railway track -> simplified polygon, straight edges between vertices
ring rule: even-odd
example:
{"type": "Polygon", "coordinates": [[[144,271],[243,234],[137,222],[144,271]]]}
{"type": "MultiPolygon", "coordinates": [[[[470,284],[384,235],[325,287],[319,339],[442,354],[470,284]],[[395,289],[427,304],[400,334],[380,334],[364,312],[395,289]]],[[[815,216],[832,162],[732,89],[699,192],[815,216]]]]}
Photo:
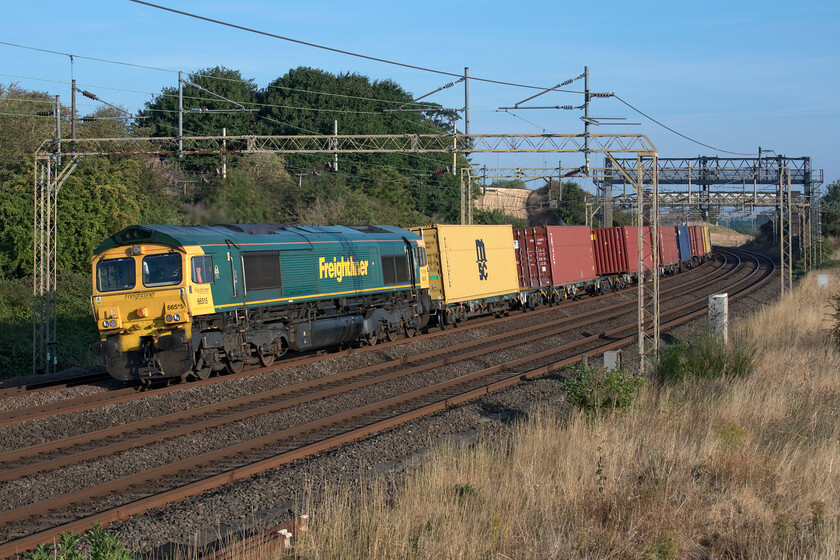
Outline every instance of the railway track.
{"type": "MultiPolygon", "coordinates": [[[[107,404],[119,404],[143,399],[151,394],[162,395],[178,391],[184,388],[221,384],[231,380],[249,378],[282,368],[310,364],[324,359],[325,355],[331,357],[344,356],[384,349],[409,343],[415,340],[426,340],[449,335],[453,330],[442,331],[434,329],[428,333],[371,346],[345,349],[331,353],[322,352],[285,359],[268,367],[247,369],[243,372],[216,377],[191,383],[154,387],[150,389],[134,386],[34,405],[22,407],[0,412],[0,428],[26,420],[35,420],[57,415],[83,411],[107,404]]],[[[101,376],[92,375],[79,377],[79,382],[68,380],[41,383],[0,389],[0,398],[27,393],[43,392],[83,384],[86,377],[89,382],[102,380],[101,376]]],[[[709,284],[728,265],[725,261],[696,277],[686,281],[681,277],[670,277],[662,280],[663,294],[669,285],[681,286],[683,290],[688,286],[709,284]]],[[[462,332],[486,327],[490,323],[497,325],[517,320],[523,316],[518,312],[502,318],[482,317],[460,325],[456,332],[462,332]]],[[[548,307],[544,306],[530,312],[530,316],[539,316],[559,310],[573,309],[594,300],[587,297],[568,301],[558,306],[548,307]]],[[[599,299],[605,300],[617,295],[626,294],[628,290],[611,293],[599,299]]],[[[105,379],[110,379],[107,375],[103,374],[105,379]]]]}
{"type": "MultiPolygon", "coordinates": [[[[6,469],[0,472],[0,483],[148,444],[165,437],[174,437],[263,414],[316,399],[427,371],[550,336],[560,335],[566,332],[595,324],[616,313],[632,313],[635,309],[635,301],[616,303],[576,315],[574,321],[563,317],[476,341],[471,341],[364,368],[275,389],[261,393],[136,422],[87,433],[58,441],[52,441],[0,454],[0,464],[6,469]],[[296,399],[276,402],[289,395],[298,395],[296,399]],[[49,460],[45,457],[61,452],[61,457],[49,460]]],[[[662,291],[664,295],[687,288],[685,284],[662,291]]],[[[698,289],[709,286],[709,281],[702,278],[695,281],[698,289]]],[[[57,410],[53,414],[64,414],[68,411],[57,410]]],[[[20,418],[33,419],[25,414],[20,418]]]]}
{"type": "MultiPolygon", "coordinates": [[[[580,359],[584,353],[599,352],[626,344],[634,339],[635,322],[477,370],[428,383],[432,371],[523,344],[523,338],[553,337],[600,322],[605,314],[633,316],[635,301],[616,303],[572,318],[566,317],[490,337],[479,347],[475,341],[450,347],[445,354],[439,350],[237,399],[167,416],[8,452],[0,455],[0,483],[106,456],[157,441],[212,429],[216,426],[272,414],[308,403],[325,401],[348,392],[383,386],[397,379],[415,377],[417,388],[390,396],[371,398],[370,402],[338,414],[328,414],[224,447],[98,484],[26,504],[0,514],[0,524],[7,539],[0,547],[0,558],[48,540],[58,532],[86,529],[93,520],[109,522],[236,480],[409,420],[549,372],[580,359]]],[[[663,328],[705,313],[705,297],[663,310],[663,328]]],[[[749,275],[727,286],[732,298],[747,292],[747,284],[759,276],[766,280],[773,269],[756,264],[749,275]]],[[[684,297],[685,284],[663,290],[663,301],[684,297]]],[[[707,279],[706,275],[693,281],[696,291],[720,282],[719,278],[707,279]]],[[[729,275],[739,267],[732,266],[729,275]]]]}

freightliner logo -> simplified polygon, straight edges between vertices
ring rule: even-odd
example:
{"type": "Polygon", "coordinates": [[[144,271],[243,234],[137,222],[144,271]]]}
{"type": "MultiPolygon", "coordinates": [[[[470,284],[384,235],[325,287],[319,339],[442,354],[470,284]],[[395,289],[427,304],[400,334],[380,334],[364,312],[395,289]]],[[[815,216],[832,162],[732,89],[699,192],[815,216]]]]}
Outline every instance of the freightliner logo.
{"type": "Polygon", "coordinates": [[[319,276],[321,279],[328,278],[334,278],[340,283],[346,277],[368,276],[368,271],[369,261],[365,260],[359,261],[354,260],[352,256],[346,261],[343,256],[339,258],[334,257],[330,263],[323,257],[319,258],[319,276]]]}

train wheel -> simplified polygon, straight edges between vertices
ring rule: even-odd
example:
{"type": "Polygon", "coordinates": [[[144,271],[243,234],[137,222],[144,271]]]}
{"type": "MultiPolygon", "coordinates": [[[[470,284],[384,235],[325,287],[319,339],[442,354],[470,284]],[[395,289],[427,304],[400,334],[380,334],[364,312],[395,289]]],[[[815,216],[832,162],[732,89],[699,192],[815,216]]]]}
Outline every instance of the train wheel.
{"type": "Polygon", "coordinates": [[[245,363],[241,360],[229,360],[226,364],[226,368],[228,372],[233,374],[241,372],[244,368],[245,363]]]}
{"type": "Polygon", "coordinates": [[[388,329],[387,328],[386,333],[387,340],[392,342],[396,340],[397,339],[398,333],[396,329],[388,329]]]}
{"type": "Polygon", "coordinates": [[[374,332],[364,337],[364,339],[368,346],[375,346],[377,343],[379,339],[378,334],[374,332]]]}
{"type": "Polygon", "coordinates": [[[415,328],[407,327],[406,327],[404,331],[405,335],[407,338],[411,338],[415,336],[417,331],[415,328]]]}
{"type": "Polygon", "coordinates": [[[195,379],[200,380],[206,380],[211,376],[212,370],[209,366],[206,366],[193,371],[192,373],[195,379]]]}
{"type": "Polygon", "coordinates": [[[258,357],[260,365],[264,367],[268,367],[272,365],[275,361],[275,355],[270,353],[264,354],[260,353],[258,357]]]}

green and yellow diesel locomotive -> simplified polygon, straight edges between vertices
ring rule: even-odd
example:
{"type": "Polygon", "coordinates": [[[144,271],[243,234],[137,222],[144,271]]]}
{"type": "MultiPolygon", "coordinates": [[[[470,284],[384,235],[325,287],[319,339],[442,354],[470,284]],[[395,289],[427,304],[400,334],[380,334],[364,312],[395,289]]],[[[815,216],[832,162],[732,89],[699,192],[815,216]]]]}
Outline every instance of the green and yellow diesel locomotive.
{"type": "Polygon", "coordinates": [[[105,360],[106,369],[115,379],[145,382],[187,377],[204,378],[221,369],[236,372],[252,362],[268,366],[289,350],[301,351],[362,341],[373,344],[382,339],[393,339],[401,332],[411,336],[429,320],[429,283],[424,240],[410,231],[391,226],[296,226],[277,224],[246,225],[190,226],[147,225],[125,228],[98,246],[92,259],[93,279],[92,304],[101,339],[92,350],[105,360]]]}

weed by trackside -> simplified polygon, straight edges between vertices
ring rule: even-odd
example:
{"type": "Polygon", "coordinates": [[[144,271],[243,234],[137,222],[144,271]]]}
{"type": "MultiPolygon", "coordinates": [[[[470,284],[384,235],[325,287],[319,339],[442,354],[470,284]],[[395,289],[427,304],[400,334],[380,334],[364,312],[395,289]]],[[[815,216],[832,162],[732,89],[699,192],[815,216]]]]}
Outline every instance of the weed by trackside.
{"type": "Polygon", "coordinates": [[[722,338],[716,335],[707,334],[696,337],[689,342],[679,342],[665,347],[661,351],[655,366],[654,376],[661,382],[685,381],[698,378],[735,378],[748,376],[754,369],[756,361],[756,351],[744,341],[732,341],[728,344],[724,344],[722,338]]]}
{"type": "Polygon", "coordinates": [[[116,537],[106,532],[100,523],[94,523],[89,531],[83,536],[77,533],[71,532],[62,533],[54,548],[47,544],[42,544],[23,557],[29,560],[131,560],[133,556],[124,543],[120,542],[116,537]]]}
{"type": "Polygon", "coordinates": [[[582,409],[589,413],[607,412],[626,409],[631,405],[638,390],[648,382],[644,379],[627,373],[624,369],[616,369],[605,371],[599,371],[587,366],[580,366],[573,369],[574,375],[563,383],[569,403],[582,409]]]}

